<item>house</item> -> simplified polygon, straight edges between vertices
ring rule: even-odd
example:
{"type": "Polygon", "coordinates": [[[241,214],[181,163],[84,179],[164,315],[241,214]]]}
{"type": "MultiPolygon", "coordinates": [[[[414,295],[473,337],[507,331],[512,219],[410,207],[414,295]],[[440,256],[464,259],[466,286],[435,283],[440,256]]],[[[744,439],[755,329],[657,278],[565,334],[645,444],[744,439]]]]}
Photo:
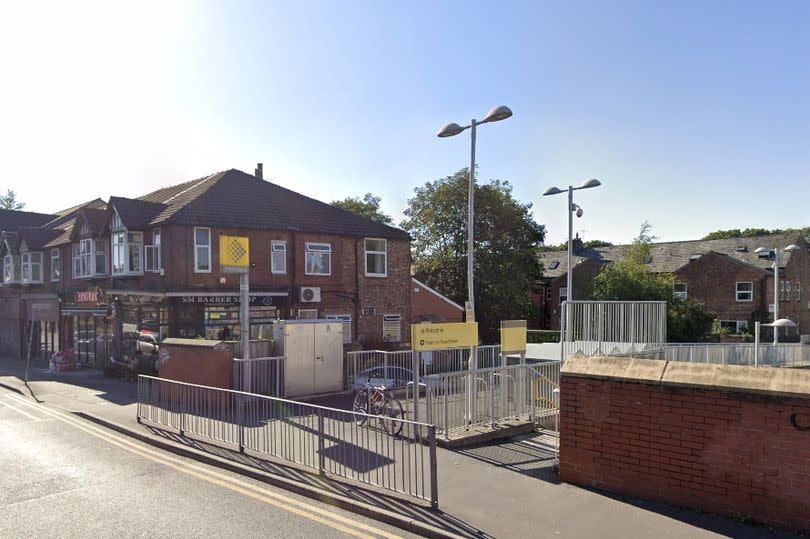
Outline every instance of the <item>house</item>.
{"type": "MultiPolygon", "coordinates": [[[[692,298],[706,305],[716,316],[721,326],[728,327],[732,334],[738,333],[756,321],[773,321],[773,249],[779,249],[779,317],[792,319],[798,326],[798,333],[810,335],[810,297],[803,296],[802,285],[810,284],[810,256],[805,239],[799,234],[778,234],[774,235],[708,240],[653,243],[647,265],[649,271],[674,275],[673,293],[682,298],[692,298]],[[800,247],[797,252],[783,250],[792,243],[800,247]],[[754,252],[761,247],[769,251],[762,253],[754,252]]],[[[539,258],[544,268],[544,278],[538,285],[542,291],[533,298],[541,313],[540,325],[547,328],[560,328],[560,304],[567,298],[567,252],[540,252],[539,258]]],[[[573,262],[574,300],[583,298],[593,278],[603,265],[622,258],[626,246],[584,248],[578,238],[574,242],[573,262]]]]}
{"type": "Polygon", "coordinates": [[[125,354],[121,343],[132,333],[151,333],[159,340],[167,336],[240,339],[239,275],[223,272],[219,264],[220,235],[248,237],[250,253],[250,338],[269,338],[271,323],[277,319],[300,318],[334,319],[343,322],[345,345],[357,342],[364,346],[395,345],[410,338],[404,329],[410,325],[410,236],[402,230],[333,207],[265,180],[260,165],[254,175],[232,169],[160,189],[137,198],[112,197],[105,203],[88,203],[60,214],[34,247],[28,246],[33,259],[41,260],[42,268],[36,281],[13,277],[2,286],[27,293],[50,294],[58,299],[60,349],[73,348],[83,362],[102,365],[107,357],[125,354]]]}
{"type": "Polygon", "coordinates": [[[413,323],[428,322],[463,322],[464,314],[464,308],[425,284],[415,278],[412,278],[411,301],[411,315],[413,323]]]}

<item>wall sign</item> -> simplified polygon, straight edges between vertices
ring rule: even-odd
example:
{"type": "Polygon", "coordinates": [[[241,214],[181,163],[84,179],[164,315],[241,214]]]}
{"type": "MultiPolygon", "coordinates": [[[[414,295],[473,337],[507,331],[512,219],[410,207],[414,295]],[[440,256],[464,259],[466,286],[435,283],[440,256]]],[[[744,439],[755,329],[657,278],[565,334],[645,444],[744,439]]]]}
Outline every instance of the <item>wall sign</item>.
{"type": "Polygon", "coordinates": [[[77,291],[74,296],[75,300],[75,303],[92,303],[97,305],[101,302],[103,295],[101,288],[97,288],[93,290],[83,291],[77,291]]]}
{"type": "MultiPolygon", "coordinates": [[[[227,305],[231,304],[236,305],[240,304],[240,299],[238,295],[212,295],[208,296],[180,296],[181,303],[186,304],[199,304],[222,305],[227,305]]],[[[273,297],[267,296],[250,295],[249,300],[251,305],[260,305],[269,306],[273,305],[273,297]]]]}

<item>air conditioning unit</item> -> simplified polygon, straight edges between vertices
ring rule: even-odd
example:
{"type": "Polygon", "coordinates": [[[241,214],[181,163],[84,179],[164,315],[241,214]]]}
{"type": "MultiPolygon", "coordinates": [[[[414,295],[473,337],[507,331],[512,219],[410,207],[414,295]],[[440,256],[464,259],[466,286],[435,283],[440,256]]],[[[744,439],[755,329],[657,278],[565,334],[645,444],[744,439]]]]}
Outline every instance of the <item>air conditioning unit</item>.
{"type": "Polygon", "coordinates": [[[300,289],[300,301],[305,303],[316,302],[321,302],[321,287],[303,287],[303,285],[300,289]]]}

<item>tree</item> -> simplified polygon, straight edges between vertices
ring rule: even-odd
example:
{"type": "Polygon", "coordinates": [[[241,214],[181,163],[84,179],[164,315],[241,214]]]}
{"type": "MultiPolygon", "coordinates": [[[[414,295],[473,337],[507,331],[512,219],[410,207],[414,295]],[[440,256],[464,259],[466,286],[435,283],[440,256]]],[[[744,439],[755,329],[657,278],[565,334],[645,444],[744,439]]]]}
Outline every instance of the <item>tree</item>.
{"type": "Polygon", "coordinates": [[[0,195],[0,209],[18,210],[22,210],[24,208],[25,204],[21,202],[17,201],[15,192],[11,190],[7,190],[6,195],[0,195]]]}
{"type": "Polygon", "coordinates": [[[374,196],[370,193],[366,193],[362,199],[358,197],[348,197],[342,200],[335,201],[331,202],[331,205],[362,216],[388,225],[392,224],[393,220],[390,216],[383,213],[380,207],[381,197],[374,196]]]}
{"type": "Polygon", "coordinates": [[[742,237],[762,236],[791,233],[800,234],[806,239],[810,239],[810,227],[803,227],[805,228],[771,229],[755,228],[719,230],[712,232],[703,237],[702,240],[723,239],[742,237]]]}
{"type": "Polygon", "coordinates": [[[712,321],[715,317],[703,304],[690,299],[683,300],[674,296],[672,287],[674,280],[672,276],[648,271],[647,266],[650,260],[651,246],[656,237],[651,234],[651,225],[646,221],[642,224],[639,234],[627,248],[620,259],[603,267],[593,280],[591,298],[599,300],[635,301],[667,301],[667,339],[671,342],[692,342],[702,340],[710,330],[712,321]]]}
{"type": "MultiPolygon", "coordinates": [[[[484,342],[497,342],[500,321],[506,319],[525,319],[533,317],[535,308],[527,293],[535,281],[541,277],[541,266],[536,256],[537,249],[544,239],[546,228],[534,221],[530,212],[532,205],[519,202],[513,197],[511,185],[507,181],[493,180],[485,184],[475,184],[474,263],[476,319],[479,323],[479,333],[484,342]]],[[[419,278],[452,300],[463,305],[467,298],[467,201],[469,169],[464,169],[451,176],[431,182],[415,189],[413,198],[409,199],[402,227],[414,236],[412,247],[415,272],[419,278]]]]}
{"type": "MultiPolygon", "coordinates": [[[[538,248],[538,252],[544,252],[567,251],[567,242],[564,242],[558,245],[543,245],[538,248]]],[[[583,248],[590,248],[609,247],[615,245],[612,243],[607,241],[595,239],[596,240],[590,240],[583,243],[583,248]]]]}

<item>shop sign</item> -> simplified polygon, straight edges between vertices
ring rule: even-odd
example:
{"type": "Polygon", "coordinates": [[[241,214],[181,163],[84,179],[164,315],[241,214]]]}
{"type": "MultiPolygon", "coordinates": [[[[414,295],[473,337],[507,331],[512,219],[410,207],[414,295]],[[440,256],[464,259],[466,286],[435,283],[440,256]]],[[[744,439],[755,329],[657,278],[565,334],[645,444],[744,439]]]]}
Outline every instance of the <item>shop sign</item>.
{"type": "Polygon", "coordinates": [[[97,288],[93,290],[83,291],[77,291],[75,294],[75,303],[79,304],[82,303],[90,303],[97,304],[101,303],[101,299],[103,296],[102,292],[100,288],[97,288]]]}
{"type": "MultiPolygon", "coordinates": [[[[240,299],[238,295],[213,295],[209,296],[182,296],[180,301],[184,304],[198,304],[221,305],[227,305],[231,304],[236,305],[240,304],[240,299]]],[[[249,299],[251,305],[260,305],[269,306],[273,305],[273,298],[269,296],[264,296],[250,295],[249,299]]]]}
{"type": "Polygon", "coordinates": [[[478,342],[478,323],[471,323],[412,324],[412,347],[414,351],[447,349],[477,346],[478,342]]]}
{"type": "Polygon", "coordinates": [[[56,300],[27,300],[27,314],[28,320],[33,320],[49,322],[54,322],[58,321],[58,304],[56,300]]]}

